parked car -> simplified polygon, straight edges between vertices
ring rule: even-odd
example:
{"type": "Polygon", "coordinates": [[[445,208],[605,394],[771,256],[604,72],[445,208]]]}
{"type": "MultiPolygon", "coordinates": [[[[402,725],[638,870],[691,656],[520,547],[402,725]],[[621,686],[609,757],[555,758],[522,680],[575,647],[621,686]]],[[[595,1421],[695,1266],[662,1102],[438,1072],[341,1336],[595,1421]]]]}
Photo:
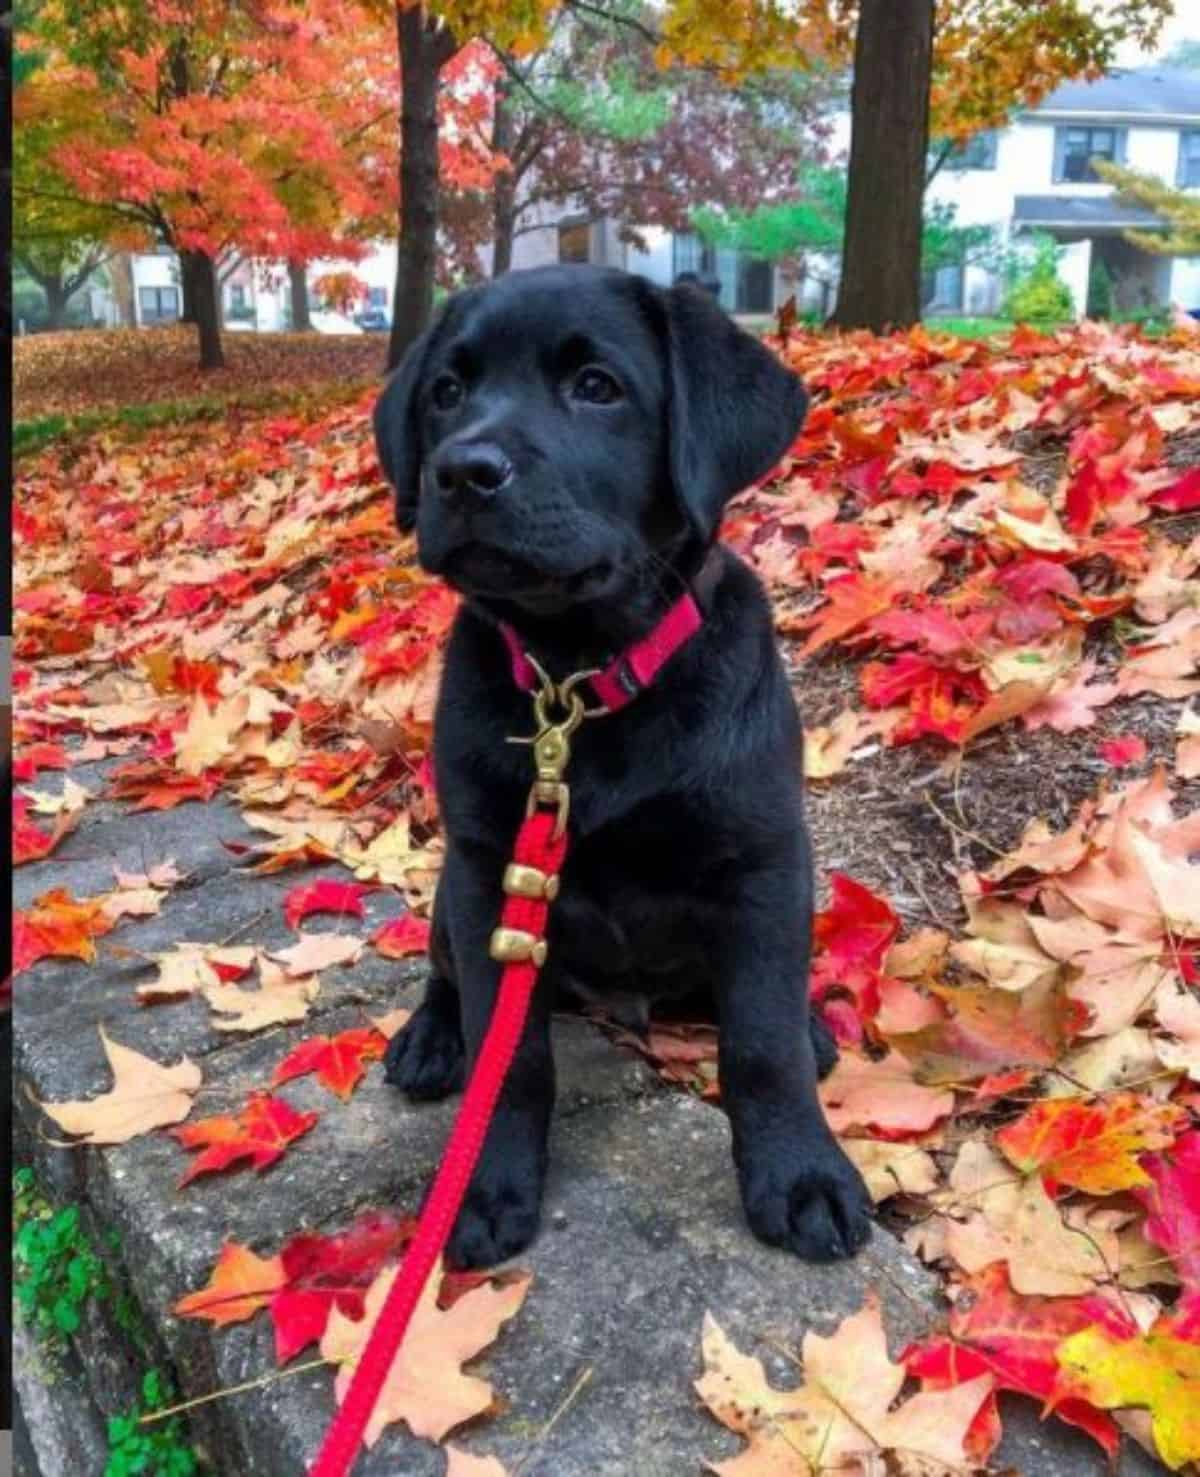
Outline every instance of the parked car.
{"type": "Polygon", "coordinates": [[[389,332],[391,327],[391,321],[385,309],[378,307],[371,307],[360,312],[355,318],[355,322],[366,332],[389,332]]]}

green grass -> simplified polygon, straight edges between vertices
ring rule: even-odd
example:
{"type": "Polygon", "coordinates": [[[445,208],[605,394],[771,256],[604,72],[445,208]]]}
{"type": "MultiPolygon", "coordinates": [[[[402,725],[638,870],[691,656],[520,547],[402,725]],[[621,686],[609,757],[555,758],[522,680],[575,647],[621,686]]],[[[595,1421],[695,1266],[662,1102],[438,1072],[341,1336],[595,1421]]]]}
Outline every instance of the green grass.
{"type": "Polygon", "coordinates": [[[299,390],[276,385],[258,392],[147,403],[71,415],[53,414],[16,422],[12,430],[12,454],[17,459],[38,453],[54,443],[75,441],[104,430],[123,431],[133,438],[160,427],[219,420],[232,411],[268,412],[274,409],[301,409],[314,404],[333,406],[362,394],[373,381],[299,390]]]}

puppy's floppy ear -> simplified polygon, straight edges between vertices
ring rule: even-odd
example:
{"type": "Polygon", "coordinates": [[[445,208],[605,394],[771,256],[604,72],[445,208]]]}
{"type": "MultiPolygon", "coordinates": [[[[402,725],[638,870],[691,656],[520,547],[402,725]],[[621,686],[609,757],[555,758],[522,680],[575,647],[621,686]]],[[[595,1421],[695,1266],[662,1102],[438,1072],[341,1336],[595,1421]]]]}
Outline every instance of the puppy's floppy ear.
{"type": "Polygon", "coordinates": [[[401,531],[410,531],[416,522],[421,466],[420,430],[417,413],[417,399],[429,353],[448,316],[448,303],[440,309],[427,329],[415,340],[390,378],[376,403],[373,414],[373,424],[378,460],[387,480],[394,489],[396,522],[401,531]]]}
{"type": "Polygon", "coordinates": [[[668,378],[668,426],[670,471],[676,494],[695,533],[706,543],[714,536],[727,501],[776,465],[802,426],[809,401],[801,382],[765,345],[733,323],[709,293],[687,285],[660,291],[660,300],[664,306],[668,378]]]}

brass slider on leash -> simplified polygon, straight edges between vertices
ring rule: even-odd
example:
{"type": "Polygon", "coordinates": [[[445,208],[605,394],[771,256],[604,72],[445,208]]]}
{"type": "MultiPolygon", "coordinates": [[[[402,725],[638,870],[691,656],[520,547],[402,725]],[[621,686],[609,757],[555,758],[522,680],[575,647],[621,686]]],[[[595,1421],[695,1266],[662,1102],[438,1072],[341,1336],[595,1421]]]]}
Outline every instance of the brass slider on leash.
{"type": "Polygon", "coordinates": [[[545,962],[548,950],[546,941],[524,930],[502,927],[493,930],[489,943],[489,954],[494,961],[505,963],[531,962],[540,969],[545,962]]]}
{"type": "Polygon", "coordinates": [[[553,901],[559,893],[559,878],[557,874],[549,875],[537,868],[517,863],[509,863],[503,875],[502,888],[505,895],[553,901]]]}

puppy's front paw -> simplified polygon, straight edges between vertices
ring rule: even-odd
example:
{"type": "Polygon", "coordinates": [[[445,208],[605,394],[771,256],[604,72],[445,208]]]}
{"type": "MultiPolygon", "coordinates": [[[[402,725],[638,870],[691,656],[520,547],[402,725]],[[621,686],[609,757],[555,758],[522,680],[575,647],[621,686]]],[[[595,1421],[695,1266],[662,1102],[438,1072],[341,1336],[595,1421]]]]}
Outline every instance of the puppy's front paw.
{"type": "Polygon", "coordinates": [[[494,1170],[484,1162],[477,1171],[448,1244],[447,1257],[452,1266],[464,1269],[493,1266],[522,1251],[533,1239],[539,1226],[543,1175],[541,1168],[533,1161],[512,1162],[512,1156],[506,1156],[506,1161],[494,1170]]]}
{"type": "Polygon", "coordinates": [[[835,1261],[854,1256],[867,1242],[871,1233],[872,1202],[859,1173],[835,1143],[818,1146],[799,1144],[781,1152],[778,1148],[745,1157],[740,1177],[743,1201],[748,1221],[755,1234],[768,1244],[780,1246],[811,1262],[835,1261]]]}
{"type": "Polygon", "coordinates": [[[464,1069],[464,1047],[459,1025],[445,1014],[423,1004],[391,1039],[384,1057],[385,1080],[415,1100],[436,1100],[460,1089],[463,1085],[464,1069]]]}

